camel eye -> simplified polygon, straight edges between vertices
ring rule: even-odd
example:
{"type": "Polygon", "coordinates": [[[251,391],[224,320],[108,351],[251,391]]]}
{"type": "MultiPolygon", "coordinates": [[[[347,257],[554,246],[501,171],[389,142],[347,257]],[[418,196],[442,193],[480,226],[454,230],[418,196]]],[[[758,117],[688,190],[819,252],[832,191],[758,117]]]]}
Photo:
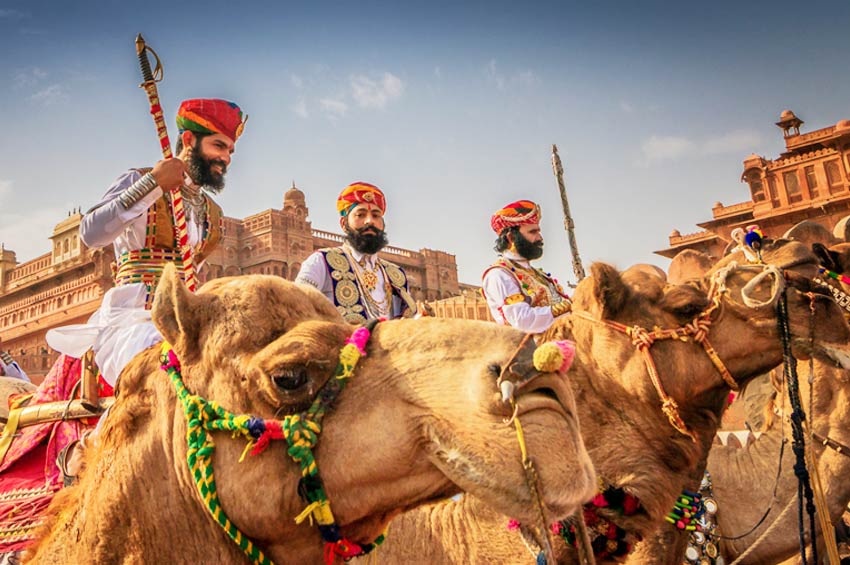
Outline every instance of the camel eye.
{"type": "Polygon", "coordinates": [[[302,367],[296,368],[281,368],[272,373],[271,377],[277,387],[285,391],[293,391],[305,385],[307,381],[307,374],[306,369],[302,367]]]}
{"type": "Polygon", "coordinates": [[[499,365],[495,363],[491,363],[488,367],[489,371],[496,376],[501,376],[502,371],[502,367],[499,365]]]}

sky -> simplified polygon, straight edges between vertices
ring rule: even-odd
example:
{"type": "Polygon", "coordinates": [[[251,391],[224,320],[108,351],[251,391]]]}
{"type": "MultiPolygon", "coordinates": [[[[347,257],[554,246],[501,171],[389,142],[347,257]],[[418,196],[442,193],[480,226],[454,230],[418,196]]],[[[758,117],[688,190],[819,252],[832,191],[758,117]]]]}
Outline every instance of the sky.
{"type": "Polygon", "coordinates": [[[652,251],[667,247],[669,232],[693,233],[717,200],[727,205],[750,199],[741,178],[743,158],[754,152],[774,159],[784,148],[781,131],[774,125],[783,109],[794,109],[808,132],[850,117],[850,1],[692,2],[561,1],[401,2],[250,1],[160,2],[0,0],[0,241],[23,262],[48,251],[51,229],[74,208],[89,209],[125,169],[152,165],[160,156],[140,79],[133,41],[140,31],[164,61],[165,76],[158,89],[175,139],[174,115],[181,99],[199,97],[233,99],[250,116],[218,201],[228,216],[241,217],[280,206],[292,181],[305,193],[313,228],[338,232],[335,199],[342,187],[359,180],[379,185],[388,197],[387,230],[392,246],[439,249],[456,254],[460,281],[475,284],[494,257],[490,214],[511,201],[529,198],[541,204],[546,248],[539,265],[565,282],[574,279],[559,197],[550,162],[552,142],[559,146],[580,254],[586,265],[601,260],[623,268],[636,263],[668,264],[652,251]]]}

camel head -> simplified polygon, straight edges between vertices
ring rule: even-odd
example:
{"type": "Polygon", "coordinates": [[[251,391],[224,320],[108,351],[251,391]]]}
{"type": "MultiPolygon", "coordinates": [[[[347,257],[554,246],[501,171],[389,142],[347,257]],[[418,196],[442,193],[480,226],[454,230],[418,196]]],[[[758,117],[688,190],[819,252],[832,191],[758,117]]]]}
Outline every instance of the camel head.
{"type": "MultiPolygon", "coordinates": [[[[658,391],[651,381],[641,354],[627,335],[597,321],[608,320],[627,326],[639,326],[650,331],[654,328],[678,328],[690,323],[711,306],[710,288],[721,278],[726,291],[709,317],[708,341],[737,384],[742,386],[751,378],[771,369],[782,361],[782,346],[779,335],[775,301],[778,285],[785,284],[781,271],[772,271],[783,280],[779,281],[759,267],[743,267],[747,260],[737,251],[721,261],[700,280],[690,284],[667,284],[663,277],[643,268],[633,268],[621,273],[608,265],[594,264],[592,275],[580,283],[574,295],[574,312],[585,315],[567,317],[544,337],[550,339],[572,334],[577,342],[578,364],[591,368],[590,373],[606,376],[619,390],[615,394],[625,394],[660,412],[658,391]]],[[[807,247],[799,243],[781,240],[765,243],[762,255],[766,263],[777,266],[789,275],[786,291],[793,351],[799,358],[812,354],[845,362],[850,331],[839,307],[828,296],[805,293],[818,290],[811,280],[817,273],[817,259],[807,247]]],[[[656,339],[650,348],[663,390],[678,403],[682,418],[688,426],[700,428],[701,421],[714,426],[730,387],[708,355],[691,334],[686,343],[679,339],[656,339]]]]}
{"type": "MultiPolygon", "coordinates": [[[[401,511],[463,491],[475,494],[498,511],[531,523],[537,516],[520,458],[520,448],[514,428],[504,423],[511,410],[502,401],[495,382],[507,365],[524,380],[515,397],[527,447],[539,473],[544,501],[552,519],[568,515],[593,495],[596,477],[581,440],[571,389],[563,373],[539,373],[532,367],[533,341],[520,348],[525,334],[489,323],[425,318],[384,322],[375,327],[353,377],[325,417],[314,454],[335,518],[344,536],[358,543],[370,542],[381,533],[391,518],[401,511]]],[[[231,412],[272,419],[304,411],[324,389],[338,364],[341,348],[355,328],[345,322],[324,295],[273,276],[248,276],[211,280],[196,294],[189,293],[173,269],[167,269],[158,287],[152,319],[180,359],[185,386],[191,393],[213,400],[231,412]]],[[[285,442],[275,442],[265,452],[238,462],[246,443],[217,432],[214,465],[222,507],[240,529],[273,556],[292,562],[293,545],[321,551],[318,531],[306,523],[296,526],[293,520],[307,505],[297,494],[300,470],[287,454],[285,442]]],[[[174,463],[185,483],[185,423],[171,395],[173,424],[174,463]]],[[[164,379],[162,374],[135,379],[124,372],[121,396],[132,396],[153,379],[164,379]]]]}

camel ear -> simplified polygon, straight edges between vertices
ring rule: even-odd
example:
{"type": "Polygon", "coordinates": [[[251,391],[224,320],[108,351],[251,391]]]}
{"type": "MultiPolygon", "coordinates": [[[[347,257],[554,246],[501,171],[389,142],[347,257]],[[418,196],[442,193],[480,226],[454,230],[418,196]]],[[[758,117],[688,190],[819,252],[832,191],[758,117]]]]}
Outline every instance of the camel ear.
{"type": "Polygon", "coordinates": [[[812,243],[812,250],[820,262],[821,266],[829,270],[834,271],[841,272],[840,263],[840,257],[838,253],[829,249],[824,245],[820,243],[812,243]]]}
{"type": "Polygon", "coordinates": [[[592,263],[591,272],[594,284],[593,295],[601,310],[601,318],[610,319],[617,315],[625,305],[629,295],[629,290],[618,271],[610,265],[603,263],[592,263]]]}
{"type": "Polygon", "coordinates": [[[165,268],[156,290],[152,311],[152,319],[157,328],[166,340],[184,356],[196,352],[201,328],[200,313],[204,310],[199,307],[202,299],[189,291],[179,276],[176,266],[168,263],[165,268]]]}

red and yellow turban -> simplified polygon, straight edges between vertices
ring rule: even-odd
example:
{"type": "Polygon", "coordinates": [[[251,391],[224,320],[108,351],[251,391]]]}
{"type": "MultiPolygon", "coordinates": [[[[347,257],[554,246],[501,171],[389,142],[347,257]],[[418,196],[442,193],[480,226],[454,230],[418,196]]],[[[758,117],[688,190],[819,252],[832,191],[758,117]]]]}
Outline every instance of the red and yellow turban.
{"type": "Polygon", "coordinates": [[[525,224],[539,224],[541,216],[540,207],[530,200],[520,200],[507,205],[493,214],[491,218],[491,227],[497,234],[501,234],[504,229],[525,224]]]}
{"type": "Polygon", "coordinates": [[[177,113],[177,120],[178,129],[182,132],[187,130],[197,133],[209,134],[218,133],[225,135],[236,142],[243,131],[247,116],[243,120],[243,114],[239,106],[232,102],[218,99],[191,99],[182,102],[177,113]]]}
{"type": "Polygon", "coordinates": [[[386,201],[383,192],[376,186],[363,182],[356,182],[346,187],[339,195],[337,201],[337,208],[340,215],[345,216],[355,206],[359,204],[373,204],[385,213],[386,209],[386,201]]]}

